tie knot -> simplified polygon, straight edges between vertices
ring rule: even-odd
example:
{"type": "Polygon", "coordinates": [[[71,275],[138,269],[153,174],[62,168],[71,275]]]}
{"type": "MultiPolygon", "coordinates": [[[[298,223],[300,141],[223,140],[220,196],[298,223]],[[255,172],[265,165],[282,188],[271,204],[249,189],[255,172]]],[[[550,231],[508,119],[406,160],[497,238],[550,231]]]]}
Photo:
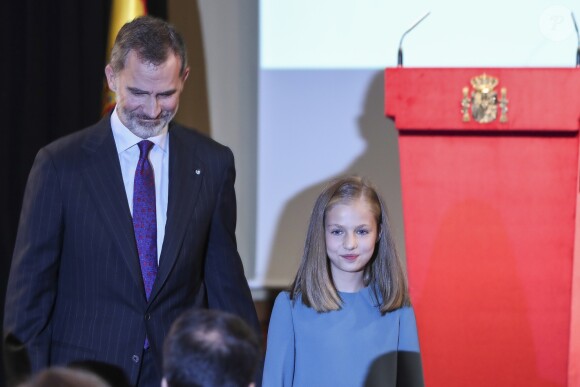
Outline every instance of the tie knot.
{"type": "Polygon", "coordinates": [[[154,143],[148,140],[143,140],[138,143],[138,144],[140,151],[140,159],[147,158],[150,151],[154,145],[154,143]]]}

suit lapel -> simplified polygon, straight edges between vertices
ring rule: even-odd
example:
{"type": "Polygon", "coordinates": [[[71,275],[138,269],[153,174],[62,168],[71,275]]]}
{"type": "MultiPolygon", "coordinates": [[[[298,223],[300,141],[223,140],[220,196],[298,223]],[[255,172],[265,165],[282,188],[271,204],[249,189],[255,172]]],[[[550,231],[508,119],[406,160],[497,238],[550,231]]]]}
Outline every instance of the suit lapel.
{"type": "Polygon", "coordinates": [[[192,218],[192,213],[198,200],[202,181],[205,171],[204,165],[195,155],[195,147],[187,146],[186,139],[181,137],[181,128],[170,126],[169,135],[169,186],[167,216],[167,220],[157,276],[151,295],[152,301],[162,287],[175,263],[184,239],[188,223],[192,218]]]}
{"type": "Polygon", "coordinates": [[[112,238],[118,247],[123,258],[126,262],[131,275],[138,286],[143,290],[143,284],[136,245],[131,215],[123,182],[120,164],[110,124],[110,117],[107,116],[97,124],[97,128],[87,139],[84,145],[84,150],[87,156],[87,161],[83,173],[84,181],[96,205],[96,209],[104,220],[112,238]]]}

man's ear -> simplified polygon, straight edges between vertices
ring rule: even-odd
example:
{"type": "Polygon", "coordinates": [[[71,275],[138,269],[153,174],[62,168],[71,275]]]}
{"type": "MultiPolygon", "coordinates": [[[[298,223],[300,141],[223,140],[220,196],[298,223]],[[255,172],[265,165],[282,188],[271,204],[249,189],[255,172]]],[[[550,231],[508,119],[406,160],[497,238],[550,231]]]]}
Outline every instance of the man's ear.
{"type": "Polygon", "coordinates": [[[117,91],[116,84],[116,79],[114,71],[111,65],[107,64],[105,68],[105,73],[109,89],[115,92],[117,91]]]}
{"type": "Polygon", "coordinates": [[[161,387],[168,387],[167,381],[166,378],[163,378],[161,382],[161,387]]]}
{"type": "Polygon", "coordinates": [[[184,84],[188,77],[190,71],[190,67],[186,67],[184,70],[182,76],[181,74],[181,78],[182,84],[184,84]]]}

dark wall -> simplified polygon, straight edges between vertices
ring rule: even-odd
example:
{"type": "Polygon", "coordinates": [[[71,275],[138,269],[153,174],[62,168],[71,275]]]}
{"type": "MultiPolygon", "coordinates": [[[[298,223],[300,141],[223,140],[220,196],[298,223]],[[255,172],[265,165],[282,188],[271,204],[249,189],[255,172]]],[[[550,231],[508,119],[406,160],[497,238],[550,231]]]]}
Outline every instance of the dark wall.
{"type": "MultiPolygon", "coordinates": [[[[2,52],[0,62],[0,122],[2,126],[0,146],[0,193],[0,321],[3,321],[5,291],[25,183],[36,153],[43,146],[59,137],[76,131],[98,120],[101,113],[101,100],[106,52],[106,46],[111,0],[78,1],[74,0],[44,1],[21,0],[1,2],[0,45],[2,52]]],[[[167,17],[166,0],[149,0],[148,5],[149,13],[163,18],[167,17]]],[[[4,369],[0,366],[0,386],[4,385],[4,369]]]]}

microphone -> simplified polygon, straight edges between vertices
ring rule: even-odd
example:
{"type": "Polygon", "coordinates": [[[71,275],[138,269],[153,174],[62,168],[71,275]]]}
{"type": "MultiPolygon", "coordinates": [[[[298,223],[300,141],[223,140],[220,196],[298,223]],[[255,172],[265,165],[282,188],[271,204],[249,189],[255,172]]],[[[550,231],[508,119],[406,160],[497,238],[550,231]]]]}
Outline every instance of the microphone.
{"type": "Polygon", "coordinates": [[[573,21],[574,27],[576,31],[578,44],[577,50],[576,61],[576,67],[580,67],[580,35],[579,28],[577,23],[573,12],[571,12],[571,16],[573,21]]]}
{"type": "MultiPolygon", "coordinates": [[[[425,15],[424,15],[418,20],[406,31],[405,31],[401,37],[399,46],[398,51],[397,67],[402,67],[403,63],[402,43],[405,36],[412,30],[428,16],[429,16],[430,12],[429,10],[425,15]]],[[[579,49],[580,51],[580,46],[579,49]]]]}

